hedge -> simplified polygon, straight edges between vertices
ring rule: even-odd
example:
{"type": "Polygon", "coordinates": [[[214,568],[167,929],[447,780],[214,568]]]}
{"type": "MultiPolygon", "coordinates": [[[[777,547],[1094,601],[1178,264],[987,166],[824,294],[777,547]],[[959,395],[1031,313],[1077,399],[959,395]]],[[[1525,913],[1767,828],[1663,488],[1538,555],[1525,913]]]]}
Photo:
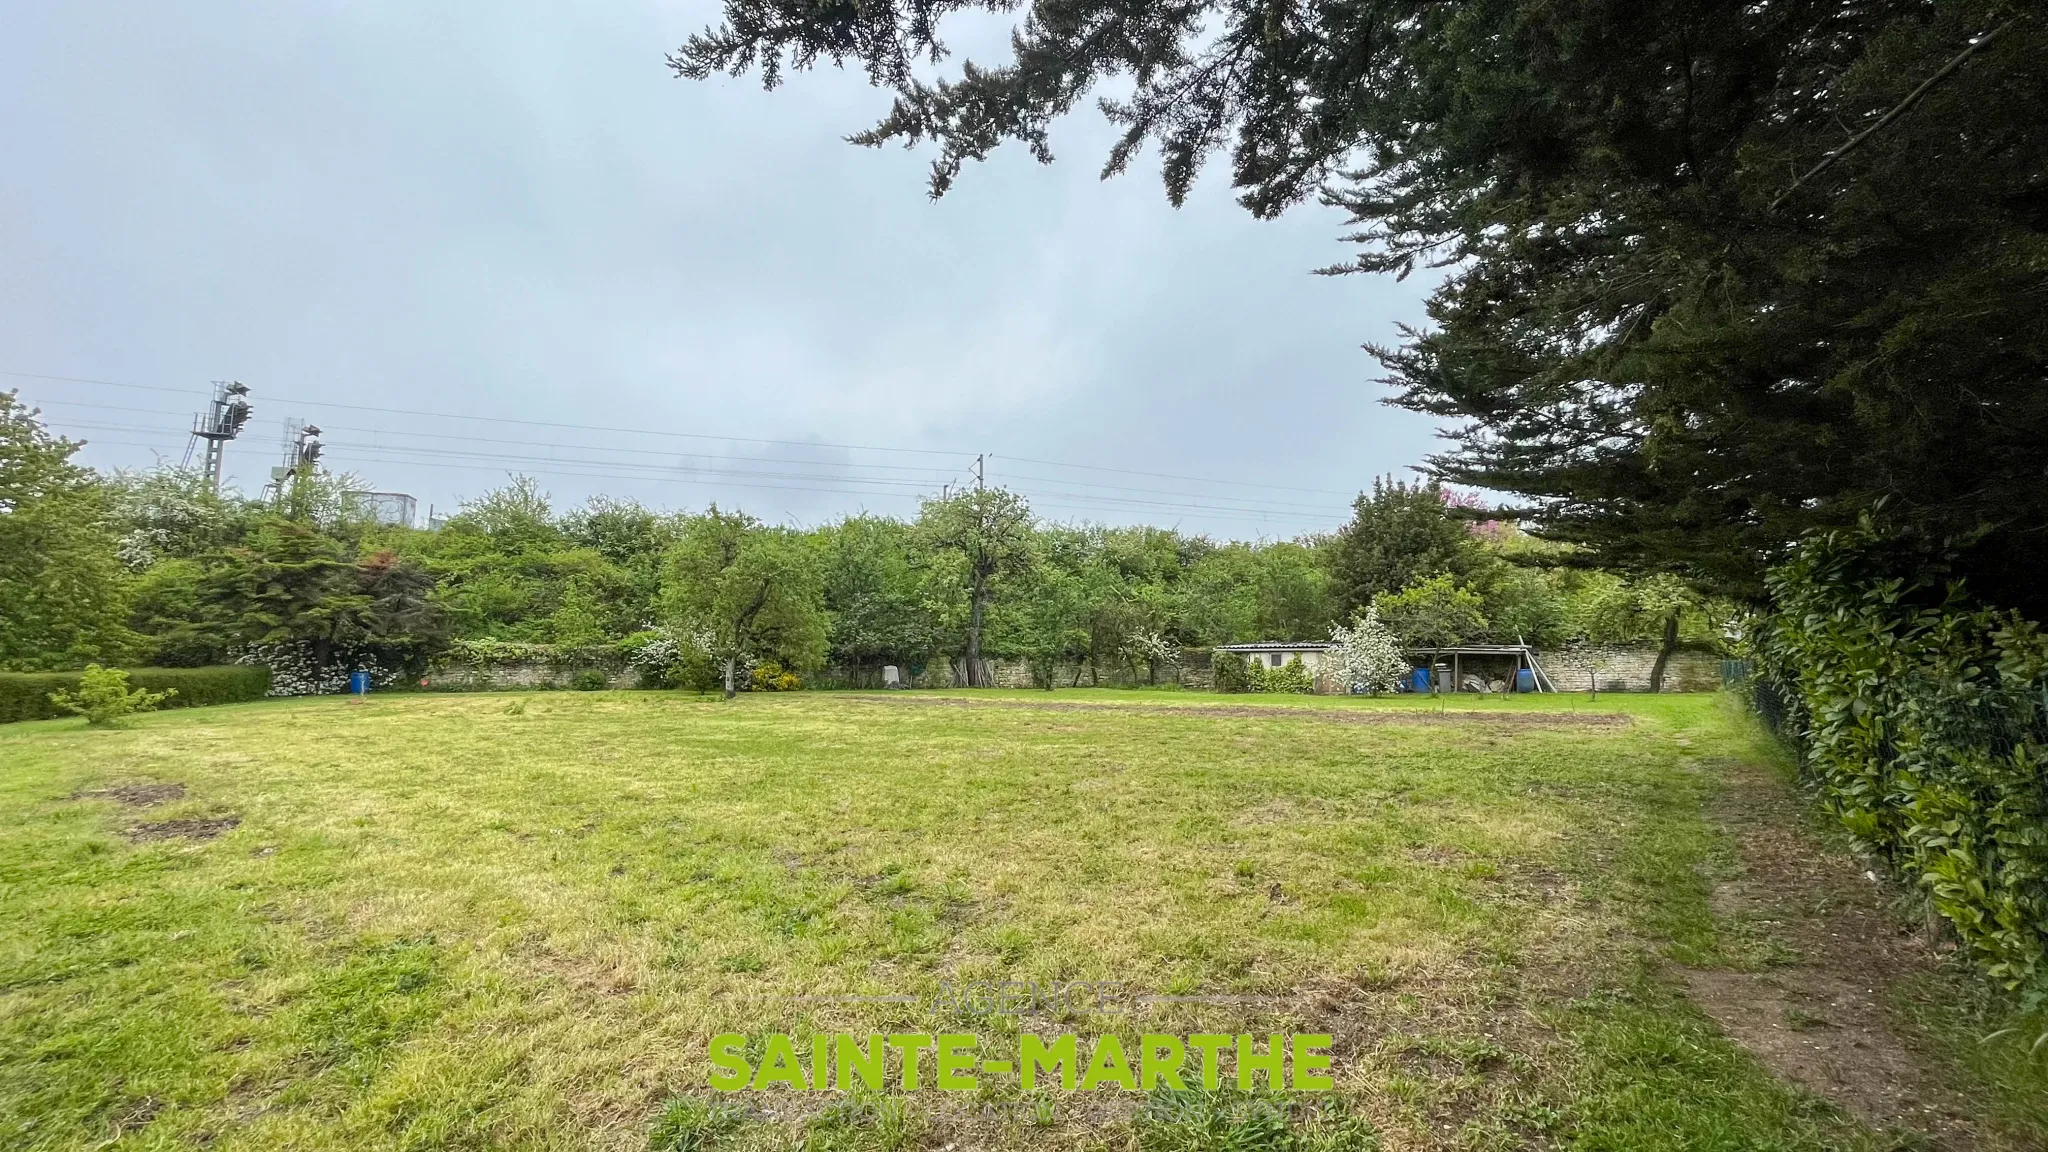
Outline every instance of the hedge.
{"type": "Polygon", "coordinates": [[[1985,971],[2036,1003],[2048,1002],[2048,643],[2031,622],[1969,602],[1961,586],[1931,574],[1903,580],[1892,573],[1914,570],[1910,562],[1887,556],[1887,540],[1866,521],[1859,529],[1809,538],[1768,580],[1774,610],[1755,634],[1756,675],[1751,688],[1758,711],[1797,747],[1803,779],[1862,846],[1917,884],[1985,971]]]}
{"type": "MultiPolygon", "coordinates": [[[[156,691],[175,690],[175,694],[164,701],[161,707],[168,708],[201,706],[263,699],[271,684],[268,670],[259,666],[235,665],[193,668],[128,668],[130,687],[156,691]]],[[[0,673],[0,723],[61,717],[67,714],[48,699],[52,693],[77,689],[82,672],[54,672],[50,673],[0,673]]]]}

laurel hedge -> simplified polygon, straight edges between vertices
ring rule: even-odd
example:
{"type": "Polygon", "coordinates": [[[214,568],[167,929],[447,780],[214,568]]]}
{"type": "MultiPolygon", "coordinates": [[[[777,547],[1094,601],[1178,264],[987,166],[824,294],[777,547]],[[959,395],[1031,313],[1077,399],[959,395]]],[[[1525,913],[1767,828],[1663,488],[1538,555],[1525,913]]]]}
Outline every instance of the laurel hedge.
{"type": "MultiPolygon", "coordinates": [[[[236,665],[192,668],[128,668],[129,687],[155,691],[175,690],[160,706],[164,708],[193,707],[263,699],[271,685],[268,670],[259,666],[236,665]]],[[[49,700],[52,693],[77,690],[83,674],[79,672],[41,672],[33,673],[0,673],[0,723],[53,718],[68,715],[49,700]]]]}
{"type": "Polygon", "coordinates": [[[1961,584],[1932,573],[1904,580],[1896,572],[1925,570],[1888,554],[1889,541],[1866,520],[1858,529],[1808,538],[1768,580],[1774,608],[1753,636],[1756,671],[1751,690],[1759,712],[1795,744],[1805,780],[1860,844],[1916,883],[1986,971],[2036,1004],[2048,1003],[2048,644],[2031,621],[1970,602],[1961,584]]]}

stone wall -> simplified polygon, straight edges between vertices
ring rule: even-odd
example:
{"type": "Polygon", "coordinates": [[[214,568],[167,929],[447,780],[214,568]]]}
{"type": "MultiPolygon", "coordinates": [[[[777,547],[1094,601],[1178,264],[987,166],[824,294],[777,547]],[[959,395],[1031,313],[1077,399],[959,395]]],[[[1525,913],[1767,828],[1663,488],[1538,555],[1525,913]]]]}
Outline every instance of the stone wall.
{"type": "MultiPolygon", "coordinates": [[[[1085,664],[1062,664],[1055,673],[1057,687],[1100,685],[1114,687],[1155,686],[1147,667],[1129,668],[1107,666],[1093,671],[1085,664]]],[[[1215,684],[1208,650],[1184,650],[1180,666],[1159,668],[1156,686],[1179,686],[1187,690],[1210,691],[1215,684]]],[[[867,666],[857,669],[834,665],[805,678],[805,685],[824,688],[879,689],[882,685],[880,667],[867,666]]],[[[940,656],[926,664],[913,676],[908,667],[901,671],[911,687],[922,688],[966,687],[964,662],[940,656]]],[[[1020,659],[983,659],[987,681],[997,688],[1016,689],[1036,688],[1029,663],[1020,659]]]]}
{"type": "Polygon", "coordinates": [[[575,667],[557,667],[542,663],[511,662],[480,666],[456,664],[431,668],[426,678],[428,690],[471,691],[568,688],[579,674],[591,670],[604,673],[609,688],[628,688],[637,685],[637,675],[633,669],[591,666],[575,667]]]}
{"type": "MultiPolygon", "coordinates": [[[[1537,659],[1559,690],[1584,692],[1596,683],[1600,691],[1647,692],[1658,651],[1657,644],[1585,645],[1537,651],[1537,659]]],[[[1720,688],[1719,656],[1708,650],[1682,648],[1671,657],[1664,684],[1665,691],[1711,691],[1720,688]]],[[[1215,685],[1211,655],[1207,650],[1187,650],[1178,669],[1161,668],[1158,683],[1195,691],[1212,691],[1215,685]]],[[[1118,687],[1148,687],[1147,670],[1104,667],[1096,680],[1085,665],[1066,664],[1058,669],[1057,687],[1100,685],[1118,687]]],[[[926,665],[910,686],[922,688],[965,687],[964,665],[941,657],[926,665]]],[[[1002,659],[985,661],[993,685],[1000,688],[1036,688],[1026,661],[1002,659]]],[[[865,669],[857,680],[847,669],[826,669],[805,683],[820,687],[880,687],[879,669],[865,669]]],[[[1515,662],[1511,657],[1472,658],[1461,661],[1463,672],[1503,680],[1515,662]]]]}
{"type": "MultiPolygon", "coordinates": [[[[1600,691],[1647,692],[1659,649],[1655,644],[1633,645],[1581,645],[1536,653],[1538,660],[1558,689],[1565,691],[1586,691],[1596,682],[1600,691]]],[[[1720,689],[1719,656],[1703,649],[1682,648],[1673,654],[1666,670],[1663,687],[1667,691],[1711,691],[1720,689]]]]}
{"type": "MultiPolygon", "coordinates": [[[[1538,661],[1561,691],[1585,691],[1595,682],[1601,691],[1646,692],[1658,649],[1654,644],[1635,645],[1584,645],[1537,652],[1538,661]]],[[[509,662],[480,666],[457,663],[434,668],[427,676],[429,690],[466,691],[567,688],[578,674],[591,668],[604,674],[610,688],[633,688],[638,682],[633,669],[592,665],[560,667],[538,662],[509,662]]],[[[1664,685],[1666,691],[1711,691],[1720,688],[1719,656],[1706,650],[1685,648],[1672,655],[1664,685]]],[[[1056,685],[1143,687],[1151,684],[1146,668],[1104,667],[1094,679],[1086,665],[1065,664],[1058,669],[1056,685]]],[[[1204,692],[1214,689],[1213,667],[1207,650],[1188,650],[1177,668],[1161,667],[1157,684],[1204,692]]],[[[807,688],[880,688],[880,667],[828,668],[803,678],[807,688]]],[[[965,685],[964,664],[941,657],[925,665],[910,686],[921,688],[961,687],[965,685]]],[[[1023,660],[997,659],[983,662],[996,688],[1035,688],[1029,665],[1023,660]]],[[[1503,659],[1498,670],[1469,661],[1465,671],[1500,676],[1511,661],[1503,659]]]]}

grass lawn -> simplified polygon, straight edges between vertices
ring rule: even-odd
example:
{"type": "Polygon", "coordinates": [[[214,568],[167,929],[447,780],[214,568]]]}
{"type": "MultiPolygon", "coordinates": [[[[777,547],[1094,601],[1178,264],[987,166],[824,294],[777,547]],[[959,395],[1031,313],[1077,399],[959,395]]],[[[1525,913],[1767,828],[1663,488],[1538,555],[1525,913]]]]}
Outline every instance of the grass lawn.
{"type": "MultiPolygon", "coordinates": [[[[153,714],[113,732],[57,721],[0,726],[0,1145],[9,1148],[518,1148],[887,1147],[1874,1149],[1897,1145],[1770,1074],[1686,1001],[1673,968],[1757,968],[1775,962],[1768,930],[1718,917],[1708,896],[1738,847],[1705,813],[1730,760],[1757,754],[1741,724],[1712,696],[1624,696],[1372,701],[1084,691],[748,696],[730,703],[662,692],[422,695],[275,702],[153,714]],[[1337,1090],[1281,1121],[1233,1096],[1036,1092],[984,1077],[979,1093],[709,1093],[707,1043],[717,1033],[794,1034],[974,1031],[990,1050],[1015,1050],[1019,1032],[1101,1034],[1330,1033],[1337,1090]],[[971,981],[1114,981],[1153,1000],[985,1016],[932,999],[971,981]]],[[[1982,1086],[2008,1147],[2048,1135],[2020,1094],[2048,1083],[2007,1069],[1982,1086]]]]}

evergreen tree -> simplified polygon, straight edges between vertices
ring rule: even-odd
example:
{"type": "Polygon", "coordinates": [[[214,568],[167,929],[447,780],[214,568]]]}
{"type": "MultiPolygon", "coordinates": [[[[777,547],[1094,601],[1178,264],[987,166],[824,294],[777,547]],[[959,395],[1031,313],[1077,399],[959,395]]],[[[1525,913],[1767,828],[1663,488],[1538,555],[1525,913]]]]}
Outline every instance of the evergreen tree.
{"type": "Polygon", "coordinates": [[[290,646],[300,651],[313,674],[365,664],[418,673],[446,638],[446,616],[435,597],[433,576],[417,564],[386,550],[357,559],[346,544],[305,523],[274,516],[258,524],[243,544],[211,559],[202,584],[200,609],[210,627],[238,647],[290,646]]]}
{"type": "Polygon", "coordinates": [[[1583,557],[1626,569],[1668,570],[1745,595],[1761,595],[1761,569],[1810,527],[1849,524],[1874,502],[1918,555],[1953,554],[1953,569],[2009,605],[2048,609],[2048,532],[2048,293],[2041,290],[2048,224],[2048,16],[2016,0],[1786,0],[1624,0],[1276,5],[1257,0],[1165,4],[1114,0],[1034,0],[1005,60],[964,65],[955,80],[930,78],[945,16],[987,7],[971,0],[882,0],[856,5],[726,0],[724,23],[691,38],[670,60],[684,77],[759,69],[772,86],[788,68],[855,61],[899,99],[861,143],[936,141],[932,193],[1008,139],[1050,160],[1049,126],[1105,83],[1129,87],[1102,105],[1124,131],[1104,171],[1120,172],[1147,143],[1159,144],[1168,196],[1179,204],[1207,154],[1227,147],[1243,204],[1265,217],[1316,194],[1352,212],[1362,253],[1345,269],[1405,274],[1423,263],[1450,269],[1429,301],[1429,325],[1378,351],[1401,405],[1455,420],[1454,448],[1433,460],[1443,478],[1522,495],[1547,534],[1583,545],[1583,557]]]}
{"type": "Polygon", "coordinates": [[[1338,533],[1332,545],[1332,579],[1334,595],[1341,614],[1350,615],[1363,610],[1380,594],[1397,592],[1423,579],[1445,573],[1463,577],[1479,562],[1468,522],[1452,516],[1442,488],[1434,483],[1412,484],[1375,478],[1370,495],[1361,493],[1354,503],[1354,517],[1338,533]]]}

